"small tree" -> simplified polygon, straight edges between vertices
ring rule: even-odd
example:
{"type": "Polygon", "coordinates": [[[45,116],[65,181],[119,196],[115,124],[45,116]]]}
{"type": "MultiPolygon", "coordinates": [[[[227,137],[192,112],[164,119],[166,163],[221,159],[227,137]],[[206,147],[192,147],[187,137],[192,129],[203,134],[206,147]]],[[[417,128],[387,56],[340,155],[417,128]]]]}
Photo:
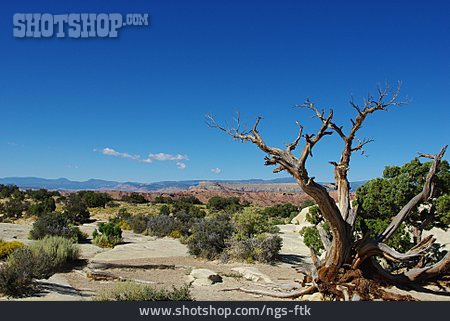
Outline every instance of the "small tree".
{"type": "Polygon", "coordinates": [[[83,223],[88,221],[90,214],[86,205],[83,201],[79,194],[71,194],[66,198],[63,210],[63,214],[70,218],[73,222],[78,223],[83,223]]]}
{"type": "MultiPolygon", "coordinates": [[[[360,216],[362,220],[361,225],[366,225],[371,223],[385,228],[392,218],[392,214],[398,212],[412,198],[420,192],[432,165],[431,161],[423,163],[417,158],[401,166],[392,166],[386,167],[381,178],[371,180],[356,190],[357,201],[359,208],[360,216]]],[[[434,227],[443,229],[447,229],[450,223],[450,208],[447,201],[450,196],[450,170],[448,162],[444,160],[441,163],[435,177],[435,189],[432,198],[422,203],[419,207],[415,208],[404,222],[408,228],[412,231],[413,237],[413,244],[410,246],[416,245],[422,241],[422,231],[429,230],[434,227]]],[[[376,229],[371,232],[383,232],[376,229]]],[[[399,246],[394,245],[395,249],[399,246]]]]}

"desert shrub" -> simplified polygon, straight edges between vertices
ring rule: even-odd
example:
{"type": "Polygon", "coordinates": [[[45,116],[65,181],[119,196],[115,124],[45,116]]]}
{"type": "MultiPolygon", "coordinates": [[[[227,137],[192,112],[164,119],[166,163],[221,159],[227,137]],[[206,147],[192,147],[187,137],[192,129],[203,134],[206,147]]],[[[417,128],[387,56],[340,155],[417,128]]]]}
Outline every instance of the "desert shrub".
{"type": "Polygon", "coordinates": [[[190,254],[203,258],[212,259],[219,257],[226,247],[226,243],[233,233],[233,227],[230,216],[225,214],[214,217],[203,218],[193,225],[192,229],[192,233],[187,240],[187,244],[190,254]]]}
{"type": "Polygon", "coordinates": [[[23,247],[15,251],[9,255],[6,261],[0,268],[0,293],[16,297],[28,294],[35,289],[34,279],[48,278],[67,262],[78,258],[78,247],[66,239],[58,237],[49,237],[44,240],[38,241],[30,247],[23,247]]]}
{"type": "Polygon", "coordinates": [[[136,216],[132,216],[128,221],[129,224],[134,233],[136,233],[140,234],[147,230],[148,217],[141,215],[134,215],[136,216]]]}
{"type": "Polygon", "coordinates": [[[129,213],[126,208],[120,208],[115,216],[109,219],[109,222],[114,223],[118,223],[121,221],[129,221],[132,216],[133,215],[129,213]]]}
{"type": "Polygon", "coordinates": [[[42,239],[46,236],[59,236],[70,239],[80,242],[86,238],[79,228],[73,225],[70,219],[66,216],[60,213],[54,212],[45,214],[38,218],[34,223],[30,232],[30,238],[35,240],[42,239]]]}
{"type": "Polygon", "coordinates": [[[0,260],[4,259],[7,257],[16,250],[24,247],[24,244],[20,242],[16,241],[9,242],[5,242],[1,240],[0,241],[0,260]]]}
{"type": "MultiPolygon", "coordinates": [[[[355,228],[361,231],[362,234],[370,232],[369,235],[374,238],[380,234],[386,229],[390,222],[389,218],[385,220],[376,218],[372,219],[365,219],[361,217],[357,217],[355,228]]],[[[405,223],[402,223],[398,229],[386,243],[388,245],[403,253],[409,250],[412,246],[411,237],[407,230],[405,223]]]]}
{"type": "Polygon", "coordinates": [[[110,218],[109,221],[111,223],[116,224],[123,230],[132,230],[131,221],[132,215],[124,208],[120,208],[118,212],[115,216],[110,218]]]}
{"type": "Polygon", "coordinates": [[[59,196],[60,196],[60,193],[57,191],[50,191],[46,189],[40,189],[36,190],[27,190],[26,192],[30,197],[32,199],[38,202],[41,202],[54,197],[59,196]]]}
{"type": "Polygon", "coordinates": [[[128,221],[124,220],[122,220],[117,223],[119,227],[123,230],[132,230],[132,226],[130,225],[128,221]]]}
{"type": "Polygon", "coordinates": [[[170,208],[170,207],[164,204],[165,205],[161,206],[160,211],[160,215],[169,215],[171,213],[170,208]]]}
{"type": "Polygon", "coordinates": [[[172,204],[174,201],[175,200],[171,197],[159,195],[158,197],[157,195],[153,201],[154,204],[172,204]]]}
{"type": "Polygon", "coordinates": [[[264,233],[276,233],[280,230],[276,226],[272,225],[269,217],[261,210],[257,208],[251,207],[246,207],[239,213],[233,216],[233,222],[235,226],[235,230],[234,237],[238,239],[244,239],[251,238],[257,235],[264,233]]]}
{"type": "Polygon", "coordinates": [[[324,249],[324,247],[322,241],[321,241],[319,232],[316,226],[305,226],[307,227],[303,227],[300,231],[300,235],[304,236],[303,237],[303,241],[306,246],[313,249],[318,255],[320,255],[324,249]]]}
{"type": "Polygon", "coordinates": [[[119,203],[112,200],[108,202],[107,202],[105,206],[105,207],[114,208],[119,207],[120,205],[119,203]]]}
{"type": "Polygon", "coordinates": [[[228,244],[228,247],[226,253],[227,257],[234,260],[243,260],[249,262],[253,262],[255,261],[265,263],[271,263],[276,259],[282,246],[282,240],[280,236],[276,234],[263,233],[253,237],[242,240],[243,239],[232,238],[228,244]]]}
{"type": "Polygon", "coordinates": [[[78,246],[70,240],[63,237],[57,236],[46,236],[45,238],[32,244],[30,247],[33,253],[40,253],[42,252],[49,256],[52,264],[52,270],[55,271],[62,267],[65,263],[74,261],[78,259],[80,251],[78,246]]]}
{"type": "Polygon", "coordinates": [[[112,199],[108,194],[99,192],[91,191],[81,191],[77,193],[80,197],[83,203],[88,207],[101,207],[105,208],[107,203],[111,201],[112,199]]]}
{"type": "Polygon", "coordinates": [[[111,248],[118,244],[122,242],[122,231],[118,224],[110,223],[100,223],[98,230],[96,228],[93,233],[93,243],[101,247],[107,247],[111,248]]]}
{"type": "Polygon", "coordinates": [[[171,237],[177,239],[182,238],[184,236],[182,232],[179,230],[174,230],[168,235],[171,237]]]}
{"type": "Polygon", "coordinates": [[[20,193],[20,189],[15,185],[6,185],[0,184],[0,198],[7,198],[11,197],[14,194],[20,193]]]}
{"type": "Polygon", "coordinates": [[[301,208],[304,208],[312,206],[317,204],[312,200],[308,199],[306,200],[302,203],[301,208]]]}
{"type": "Polygon", "coordinates": [[[12,253],[8,258],[5,264],[0,267],[0,293],[10,296],[16,297],[25,295],[31,292],[34,287],[33,280],[36,276],[37,264],[39,263],[29,248],[23,248],[12,253]]]}
{"type": "Polygon", "coordinates": [[[160,216],[151,217],[149,218],[147,223],[148,233],[153,236],[162,237],[169,236],[172,231],[176,229],[176,223],[174,218],[170,216],[166,215],[158,215],[160,216]]]}
{"type": "MultiPolygon", "coordinates": [[[[15,196],[14,192],[12,197],[2,204],[0,202],[0,212],[3,213],[6,218],[14,219],[21,218],[25,212],[27,212],[29,207],[29,203],[23,199],[23,196],[15,196]]],[[[18,195],[23,195],[19,193],[18,195]]]]}
{"type": "Polygon", "coordinates": [[[226,198],[218,196],[214,196],[209,199],[207,204],[207,208],[212,210],[215,211],[225,211],[229,213],[233,213],[237,212],[243,208],[243,206],[244,205],[240,204],[240,201],[238,197],[230,197],[226,198]]]}
{"type": "Polygon", "coordinates": [[[306,214],[306,221],[307,221],[312,224],[315,225],[319,224],[323,219],[323,217],[318,206],[316,205],[310,207],[308,212],[306,214]]]}
{"type": "Polygon", "coordinates": [[[295,205],[291,203],[288,203],[284,204],[277,204],[273,206],[265,208],[263,212],[266,215],[270,217],[275,217],[288,218],[298,214],[299,212],[299,208],[295,205]]]}
{"type": "Polygon", "coordinates": [[[56,209],[56,204],[54,199],[52,198],[48,198],[41,201],[37,201],[36,203],[30,205],[28,209],[28,214],[38,216],[40,216],[47,213],[54,212],[56,209]]]}
{"type": "Polygon", "coordinates": [[[142,195],[138,193],[133,192],[128,195],[124,195],[121,200],[132,204],[142,204],[150,202],[142,195]]]}
{"type": "Polygon", "coordinates": [[[71,194],[65,199],[65,204],[63,209],[63,213],[75,223],[84,223],[88,221],[90,217],[90,214],[86,205],[80,195],[76,194],[71,194]]]}
{"type": "Polygon", "coordinates": [[[201,205],[203,204],[197,197],[193,196],[183,196],[178,198],[177,197],[174,201],[174,204],[178,204],[177,203],[181,204],[185,203],[183,204],[201,205]]]}
{"type": "Polygon", "coordinates": [[[188,286],[186,285],[179,288],[174,287],[170,290],[164,289],[158,289],[154,287],[133,282],[120,282],[115,284],[112,288],[106,289],[97,294],[94,300],[99,301],[192,301],[192,297],[188,286]]]}

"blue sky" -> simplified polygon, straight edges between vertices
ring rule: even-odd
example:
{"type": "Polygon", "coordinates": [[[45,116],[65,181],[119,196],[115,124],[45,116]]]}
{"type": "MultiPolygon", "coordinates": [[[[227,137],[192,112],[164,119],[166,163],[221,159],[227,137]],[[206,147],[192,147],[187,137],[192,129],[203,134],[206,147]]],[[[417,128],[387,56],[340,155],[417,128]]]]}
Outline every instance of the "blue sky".
{"type": "MultiPolygon", "coordinates": [[[[249,143],[240,143],[204,125],[205,114],[213,113],[220,122],[231,121],[236,111],[240,111],[243,122],[251,125],[258,114],[264,116],[259,129],[269,145],[282,146],[293,139],[297,132],[295,120],[299,120],[310,133],[316,131],[317,123],[307,112],[292,108],[308,97],[322,107],[334,107],[336,121],[348,129],[353,112],[348,103],[351,96],[357,101],[376,88],[377,83],[403,81],[402,94],[412,99],[409,105],[370,116],[359,136],[376,139],[366,148],[368,157],[355,156],[351,163],[350,180],[361,180],[379,176],[385,165],[405,163],[419,151],[433,154],[449,142],[450,74],[450,3],[431,1],[417,3],[410,1],[172,1],[79,1],[68,4],[57,1],[17,1],[0,4],[0,111],[0,177],[14,176],[61,177],[78,180],[93,178],[127,181],[149,182],[163,180],[275,178],[271,168],[263,166],[263,153],[249,143]],[[71,38],[13,38],[12,16],[17,13],[149,13],[151,26],[128,26],[120,29],[118,38],[75,39],[71,38]]],[[[332,170],[327,161],[338,159],[341,143],[333,135],[320,143],[308,164],[309,172],[319,180],[332,180],[332,170]]]]}

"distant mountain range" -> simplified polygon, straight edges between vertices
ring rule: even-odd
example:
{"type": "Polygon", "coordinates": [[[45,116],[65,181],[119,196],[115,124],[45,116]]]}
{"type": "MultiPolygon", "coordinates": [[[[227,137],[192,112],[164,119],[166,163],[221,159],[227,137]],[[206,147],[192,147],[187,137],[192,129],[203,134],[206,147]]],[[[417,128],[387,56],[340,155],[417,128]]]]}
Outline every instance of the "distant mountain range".
{"type": "MultiPolygon", "coordinates": [[[[270,191],[274,187],[277,191],[276,185],[280,185],[295,184],[294,179],[289,177],[280,178],[269,180],[258,179],[238,180],[213,180],[209,181],[205,180],[164,181],[149,183],[125,182],[120,182],[95,179],[90,179],[86,181],[72,181],[66,178],[50,179],[31,177],[7,177],[5,178],[0,178],[0,184],[9,185],[15,185],[21,188],[28,189],[34,189],[43,188],[53,190],[108,190],[134,192],[149,192],[185,190],[195,188],[210,188],[207,186],[214,185],[209,183],[216,183],[225,185],[230,184],[234,186],[258,186],[258,190],[262,186],[267,186],[261,190],[270,191]]],[[[365,183],[365,181],[351,182],[352,190],[354,190],[365,183]]]]}

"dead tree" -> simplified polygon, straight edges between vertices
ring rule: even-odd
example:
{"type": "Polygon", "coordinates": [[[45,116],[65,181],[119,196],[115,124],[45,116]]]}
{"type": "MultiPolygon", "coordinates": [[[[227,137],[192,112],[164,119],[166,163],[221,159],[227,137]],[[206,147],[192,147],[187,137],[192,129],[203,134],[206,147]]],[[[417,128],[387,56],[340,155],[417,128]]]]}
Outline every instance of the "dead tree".
{"type": "MultiPolygon", "coordinates": [[[[286,171],[294,178],[303,191],[315,200],[325,220],[330,224],[332,240],[326,239],[325,233],[320,233],[326,248],[326,256],[321,260],[311,251],[313,265],[301,266],[300,270],[311,277],[313,286],[319,291],[331,293],[342,298],[349,298],[351,294],[366,292],[372,286],[372,292],[377,292],[368,280],[367,275],[379,277],[384,280],[397,283],[428,280],[448,272],[450,264],[450,258],[448,254],[439,262],[432,266],[419,269],[412,269],[405,273],[393,275],[383,269],[374,258],[379,257],[396,262],[402,261],[406,262],[422,255],[431,247],[435,239],[428,237],[407,252],[400,253],[386,244],[403,222],[417,206],[433,197],[435,175],[447,147],[443,147],[440,152],[434,155],[426,154],[419,155],[433,160],[422,191],[408,202],[393,219],[387,228],[375,240],[366,235],[358,238],[354,230],[358,209],[351,207],[350,188],[348,173],[351,157],[354,152],[364,153],[364,146],[373,140],[359,139],[355,136],[368,116],[378,111],[387,111],[391,108],[406,103],[399,100],[400,86],[391,94],[388,86],[378,89],[377,98],[369,95],[360,106],[352,100],[351,105],[356,112],[356,117],[351,120],[351,127],[348,132],[333,122],[333,109],[327,113],[319,109],[309,100],[299,106],[310,110],[319,121],[320,127],[315,134],[304,133],[302,125],[297,122],[299,129],[297,137],[283,149],[267,146],[258,130],[258,126],[262,118],[258,117],[252,129],[248,131],[241,129],[239,115],[236,120],[237,126],[233,128],[227,128],[219,125],[211,115],[206,116],[208,125],[224,132],[237,140],[250,142],[266,153],[265,165],[275,165],[274,173],[286,171]],[[331,197],[327,188],[316,182],[308,173],[306,166],[307,160],[311,157],[314,146],[325,137],[334,133],[342,139],[343,147],[339,160],[329,163],[334,167],[335,185],[338,197],[337,202],[331,197]],[[297,156],[293,154],[303,139],[303,148],[297,156]]],[[[307,292],[311,290],[309,286],[307,292]]]]}

